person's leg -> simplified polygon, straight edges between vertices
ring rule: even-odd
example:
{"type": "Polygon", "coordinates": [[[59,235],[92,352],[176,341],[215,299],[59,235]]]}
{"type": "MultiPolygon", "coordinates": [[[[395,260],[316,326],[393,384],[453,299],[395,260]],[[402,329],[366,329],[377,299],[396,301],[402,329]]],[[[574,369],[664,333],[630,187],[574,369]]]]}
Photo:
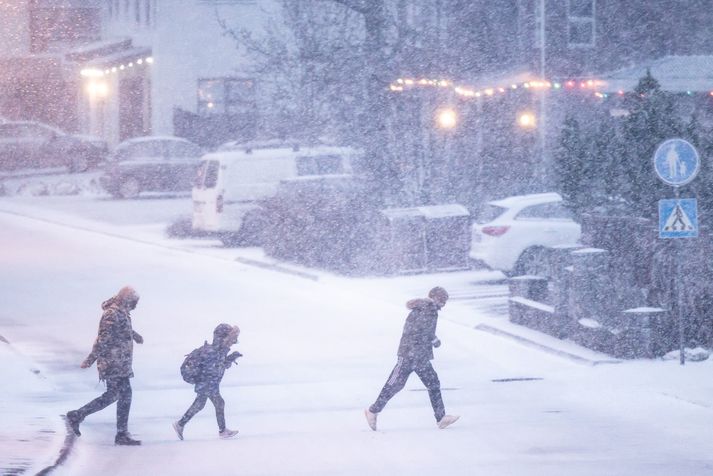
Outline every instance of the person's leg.
{"type": "Polygon", "coordinates": [[[415,369],[415,371],[428,391],[435,418],[437,422],[441,420],[445,414],[444,405],[442,399],[439,378],[430,361],[426,361],[425,363],[420,363],[415,369]]]}
{"type": "Polygon", "coordinates": [[[402,390],[410,374],[413,370],[412,366],[409,362],[402,358],[398,358],[397,364],[392,371],[387,381],[381,391],[374,404],[369,407],[369,411],[373,413],[377,413],[381,412],[391,398],[397,394],[401,390],[402,390]]]}
{"type": "Polygon", "coordinates": [[[74,415],[81,421],[87,416],[103,409],[118,400],[120,383],[118,378],[110,378],[106,380],[106,391],[100,396],[78,409],[74,415]]]}
{"type": "Polygon", "coordinates": [[[132,398],[132,389],[130,383],[130,379],[127,377],[118,379],[117,386],[118,384],[117,395],[117,433],[124,433],[128,431],[128,421],[132,398]]]}
{"type": "Polygon", "coordinates": [[[208,396],[201,394],[197,394],[196,398],[192,404],[186,412],[181,418],[178,423],[181,426],[185,426],[186,423],[201,410],[203,409],[207,401],[208,396]]]}
{"type": "Polygon", "coordinates": [[[220,432],[224,431],[226,427],[225,418],[224,414],[225,402],[221,395],[219,393],[209,397],[215,408],[216,416],[218,427],[220,432]]]}

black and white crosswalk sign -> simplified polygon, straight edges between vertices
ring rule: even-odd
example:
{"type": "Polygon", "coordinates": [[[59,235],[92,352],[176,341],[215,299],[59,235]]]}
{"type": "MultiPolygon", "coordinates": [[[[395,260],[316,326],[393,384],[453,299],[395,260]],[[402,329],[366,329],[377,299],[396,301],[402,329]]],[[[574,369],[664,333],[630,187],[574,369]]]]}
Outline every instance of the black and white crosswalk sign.
{"type": "Polygon", "coordinates": [[[697,203],[697,199],[668,199],[659,201],[659,238],[677,238],[698,237],[698,226],[697,203]]]}

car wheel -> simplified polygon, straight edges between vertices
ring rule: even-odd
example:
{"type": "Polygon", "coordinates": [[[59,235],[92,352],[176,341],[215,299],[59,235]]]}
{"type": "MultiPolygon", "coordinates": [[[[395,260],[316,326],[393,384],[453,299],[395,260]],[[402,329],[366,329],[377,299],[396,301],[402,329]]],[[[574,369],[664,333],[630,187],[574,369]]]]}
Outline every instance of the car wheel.
{"type": "Polygon", "coordinates": [[[541,247],[532,247],[525,250],[520,256],[514,269],[515,271],[514,275],[522,275],[545,276],[549,275],[549,265],[546,250],[541,247]]]}
{"type": "Polygon", "coordinates": [[[122,180],[119,186],[118,192],[121,197],[126,198],[134,198],[138,196],[140,192],[140,185],[138,180],[134,177],[127,177],[122,180]]]}

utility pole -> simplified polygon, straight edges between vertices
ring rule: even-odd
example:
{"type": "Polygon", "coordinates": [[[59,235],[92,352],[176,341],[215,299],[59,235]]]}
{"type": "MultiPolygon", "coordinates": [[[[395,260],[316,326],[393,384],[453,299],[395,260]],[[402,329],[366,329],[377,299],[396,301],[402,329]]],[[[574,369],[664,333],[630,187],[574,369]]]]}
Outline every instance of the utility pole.
{"type": "MultiPolygon", "coordinates": [[[[540,181],[548,177],[549,162],[546,157],[546,133],[547,125],[546,96],[548,88],[542,87],[540,90],[540,112],[538,137],[539,143],[539,168],[540,181]]],[[[539,0],[538,8],[540,17],[539,28],[540,50],[540,75],[541,81],[546,82],[546,0],[539,0]]]]}

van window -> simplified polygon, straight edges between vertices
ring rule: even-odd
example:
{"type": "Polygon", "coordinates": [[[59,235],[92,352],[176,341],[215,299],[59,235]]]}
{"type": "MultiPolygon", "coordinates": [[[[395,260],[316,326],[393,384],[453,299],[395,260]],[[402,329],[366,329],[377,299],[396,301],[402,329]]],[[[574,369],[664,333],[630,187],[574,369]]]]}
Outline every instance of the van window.
{"type": "Polygon", "coordinates": [[[193,185],[198,188],[215,188],[217,184],[218,178],[219,162],[215,161],[202,161],[197,170],[196,178],[193,185]]]}
{"type": "Polygon", "coordinates": [[[339,174],[344,173],[344,169],[342,157],[337,155],[323,155],[321,156],[302,156],[296,158],[297,172],[298,176],[332,174],[339,174]]]}

